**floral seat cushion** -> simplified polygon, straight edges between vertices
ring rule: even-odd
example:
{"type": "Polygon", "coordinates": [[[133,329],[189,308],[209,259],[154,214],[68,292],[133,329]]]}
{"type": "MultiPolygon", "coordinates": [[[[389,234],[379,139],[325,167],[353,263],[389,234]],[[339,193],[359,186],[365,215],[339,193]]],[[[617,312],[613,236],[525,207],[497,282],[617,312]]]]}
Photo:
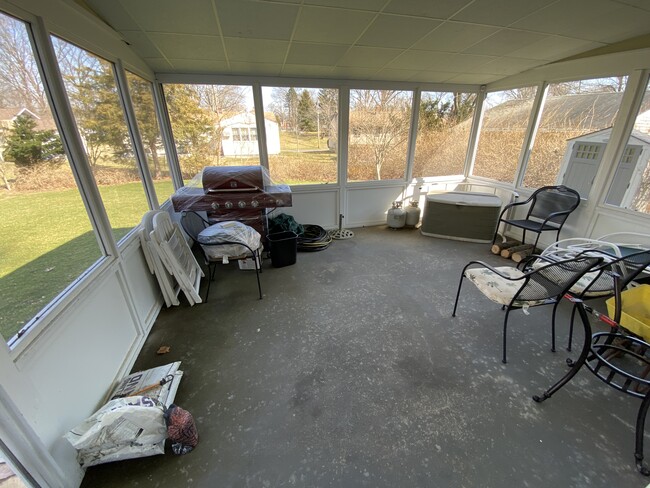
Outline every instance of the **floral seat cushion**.
{"type": "MultiPolygon", "coordinates": [[[[509,280],[502,277],[487,268],[473,268],[465,270],[465,276],[489,299],[502,305],[509,305],[515,295],[523,285],[525,280],[509,280]]],[[[494,268],[510,278],[517,279],[525,274],[516,268],[508,266],[494,268]]],[[[534,300],[516,300],[512,305],[516,307],[531,306],[539,305],[546,302],[546,298],[534,300]]],[[[541,297],[547,295],[544,288],[536,282],[529,281],[528,286],[533,292],[535,287],[540,289],[534,294],[541,297]]]]}

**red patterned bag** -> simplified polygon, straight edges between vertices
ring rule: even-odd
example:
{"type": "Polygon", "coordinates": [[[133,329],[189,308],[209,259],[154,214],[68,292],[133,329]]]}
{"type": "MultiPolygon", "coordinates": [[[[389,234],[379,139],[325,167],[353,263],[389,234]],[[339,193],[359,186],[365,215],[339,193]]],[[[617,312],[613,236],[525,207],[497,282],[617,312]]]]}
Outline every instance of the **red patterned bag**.
{"type": "Polygon", "coordinates": [[[192,414],[174,404],[172,404],[167,410],[164,415],[167,428],[168,437],[172,444],[172,450],[174,454],[181,455],[190,452],[198,443],[198,433],[192,414]]]}

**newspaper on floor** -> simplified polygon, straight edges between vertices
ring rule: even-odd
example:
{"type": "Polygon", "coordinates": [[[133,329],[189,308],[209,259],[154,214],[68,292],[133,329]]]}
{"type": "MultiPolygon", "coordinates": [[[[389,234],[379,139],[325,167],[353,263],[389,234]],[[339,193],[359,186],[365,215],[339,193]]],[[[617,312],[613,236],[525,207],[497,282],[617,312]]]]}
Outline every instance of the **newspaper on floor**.
{"type": "Polygon", "coordinates": [[[166,407],[173,403],[183,372],[179,370],[181,362],[175,362],[162,366],[131,374],[121,380],[110,395],[110,399],[122,398],[135,395],[145,395],[159,402],[166,407]]]}
{"type": "Polygon", "coordinates": [[[183,372],[179,371],[180,361],[166,365],[132,374],[121,380],[111,394],[109,402],[87,419],[68,432],[64,436],[77,451],[77,458],[83,468],[103,463],[164,453],[164,446],[167,435],[167,428],[164,417],[164,412],[173,402],[183,372]]]}

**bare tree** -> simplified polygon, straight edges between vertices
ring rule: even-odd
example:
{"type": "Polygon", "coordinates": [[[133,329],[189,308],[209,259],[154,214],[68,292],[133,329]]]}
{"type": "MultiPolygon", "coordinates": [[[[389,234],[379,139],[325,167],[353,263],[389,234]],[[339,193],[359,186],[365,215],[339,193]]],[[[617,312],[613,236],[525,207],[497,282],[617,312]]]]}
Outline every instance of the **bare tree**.
{"type": "Polygon", "coordinates": [[[95,167],[99,161],[111,155],[111,145],[125,146],[126,124],[117,93],[117,89],[113,69],[111,64],[70,43],[57,38],[52,38],[58,64],[64,81],[66,90],[90,164],[95,167]]]}
{"type": "Polygon", "coordinates": [[[382,168],[388,160],[399,157],[408,138],[410,115],[410,96],[404,92],[391,90],[353,90],[351,94],[350,123],[350,146],[365,146],[371,158],[368,162],[374,165],[376,178],[380,180],[382,175],[382,168]]]}
{"type": "Polygon", "coordinates": [[[534,98],[536,94],[537,88],[536,86],[528,86],[504,91],[504,98],[507,100],[529,100],[534,98]]]}
{"type": "Polygon", "coordinates": [[[286,126],[288,118],[288,114],[286,108],[286,101],[289,88],[285,87],[274,87],[271,92],[271,101],[268,106],[275,116],[277,121],[281,128],[286,129],[286,126]]]}
{"type": "Polygon", "coordinates": [[[40,115],[49,113],[49,107],[40,77],[25,24],[6,15],[0,15],[0,65],[11,68],[0,70],[0,103],[6,107],[25,107],[40,115]]]}
{"type": "Polygon", "coordinates": [[[207,111],[209,116],[212,120],[210,137],[211,143],[216,159],[216,164],[220,163],[223,134],[225,127],[224,122],[228,119],[236,115],[246,111],[246,95],[247,87],[231,85],[195,85],[194,88],[197,93],[200,107],[207,111]]]}

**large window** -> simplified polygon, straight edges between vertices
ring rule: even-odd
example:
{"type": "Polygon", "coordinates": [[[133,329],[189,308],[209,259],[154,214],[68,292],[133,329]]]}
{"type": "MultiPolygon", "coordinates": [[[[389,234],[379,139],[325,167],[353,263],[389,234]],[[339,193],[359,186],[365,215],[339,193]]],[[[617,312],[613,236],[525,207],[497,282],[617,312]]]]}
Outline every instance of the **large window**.
{"type": "Polygon", "coordinates": [[[128,87],[144,149],[146,153],[147,163],[156,188],[156,195],[160,203],[168,199],[174,191],[167,160],[156,115],[151,83],[134,74],[126,71],[128,87]]]}
{"type": "Polygon", "coordinates": [[[413,177],[442,176],[463,174],[472,121],[476,102],[476,93],[423,92],[421,97],[418,129],[413,171],[413,177]]]}
{"type": "Polygon", "coordinates": [[[26,24],[0,13],[0,147],[0,313],[0,332],[3,338],[11,343],[13,337],[21,331],[25,331],[32,318],[89,267],[102,256],[62,146],[47,99],[32,50],[26,24]]]}
{"type": "Polygon", "coordinates": [[[488,93],[484,102],[484,113],[473,171],[472,175],[488,178],[507,183],[513,183],[536,92],[536,87],[525,87],[511,90],[488,93]]]}
{"type": "Polygon", "coordinates": [[[114,238],[118,240],[125,236],[131,229],[140,223],[143,213],[149,209],[119,96],[113,67],[111,63],[59,38],[53,37],[53,42],[67,93],[81,138],[84,144],[90,165],[112,227],[114,238]]]}
{"type": "Polygon", "coordinates": [[[231,165],[258,165],[260,161],[252,90],[251,86],[182,84],[164,84],[164,91],[183,178],[187,181],[198,173],[206,166],[231,165]]]}
{"type": "Polygon", "coordinates": [[[403,179],[405,175],[408,142],[413,93],[409,91],[379,90],[350,90],[350,96],[348,162],[348,181],[355,181],[403,179]]]}
{"type": "Polygon", "coordinates": [[[648,82],[644,96],[626,147],[617,167],[608,192],[606,203],[612,205],[618,206],[645,213],[650,213],[650,82],[648,82]]]}
{"type": "MultiPolygon", "coordinates": [[[[611,128],[615,120],[626,84],[627,77],[613,77],[551,84],[548,89],[548,93],[539,125],[533,149],[528,162],[524,179],[524,186],[532,188],[555,184],[559,177],[561,182],[579,191],[582,197],[586,198],[593,176],[584,164],[580,171],[563,171],[564,175],[558,175],[562,167],[570,170],[577,167],[568,166],[576,143],[580,144],[582,139],[591,142],[598,137],[598,132],[611,128]]],[[[593,168],[597,168],[603,151],[601,149],[600,156],[591,160],[593,168]]]]}
{"type": "Polygon", "coordinates": [[[292,185],[330,183],[337,182],[337,148],[338,90],[289,87],[263,87],[263,93],[267,147],[271,175],[278,180],[292,185]]]}

